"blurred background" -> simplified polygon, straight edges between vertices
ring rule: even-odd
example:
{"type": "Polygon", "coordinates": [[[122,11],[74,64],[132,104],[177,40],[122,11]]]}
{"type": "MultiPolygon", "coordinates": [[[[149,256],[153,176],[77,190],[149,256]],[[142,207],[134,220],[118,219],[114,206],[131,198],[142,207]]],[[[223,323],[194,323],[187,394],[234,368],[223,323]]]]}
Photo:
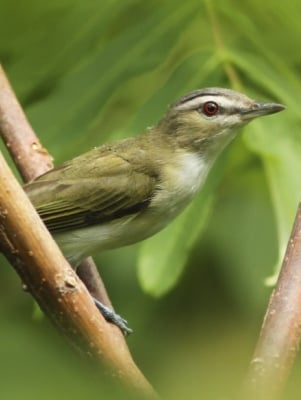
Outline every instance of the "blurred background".
{"type": "MultiPolygon", "coordinates": [[[[301,3],[297,0],[286,2],[250,0],[243,1],[167,0],[146,2],[130,0],[53,0],[49,2],[0,0],[0,60],[32,125],[57,164],[107,141],[137,134],[156,122],[175,99],[194,89],[210,86],[219,86],[237,89],[256,99],[280,102],[287,105],[287,111],[255,122],[246,128],[225,152],[212,171],[202,192],[185,213],[167,229],[144,243],[99,255],[97,261],[115,307],[129,322],[135,333],[128,338],[128,344],[138,365],[160,393],[168,399],[233,399],[241,384],[256,342],[273,281],[284,251],[300,196],[301,154],[300,120],[301,60],[300,47],[301,27],[300,23],[301,3]]],[[[124,398],[98,376],[98,372],[77,356],[46,318],[38,321],[33,317],[33,303],[29,294],[23,292],[17,275],[2,257],[0,272],[0,399],[52,399],[56,397],[73,400],[91,397],[110,399],[124,398]]],[[[300,359],[296,364],[284,399],[300,399],[300,359]]]]}

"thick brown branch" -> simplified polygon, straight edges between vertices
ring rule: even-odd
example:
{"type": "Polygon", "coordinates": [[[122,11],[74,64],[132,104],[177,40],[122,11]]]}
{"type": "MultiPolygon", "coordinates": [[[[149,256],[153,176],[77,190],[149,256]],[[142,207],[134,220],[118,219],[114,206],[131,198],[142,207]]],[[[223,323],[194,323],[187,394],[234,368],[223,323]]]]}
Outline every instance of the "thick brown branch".
{"type": "Polygon", "coordinates": [[[252,361],[250,369],[244,389],[242,399],[275,400],[281,398],[282,393],[287,381],[296,355],[299,349],[301,337],[301,204],[299,206],[291,236],[287,248],[277,285],[272,294],[252,361]]]}
{"type": "Polygon", "coordinates": [[[16,269],[25,285],[35,298],[43,310],[68,337],[71,342],[111,370],[116,377],[130,388],[154,398],[154,392],[133,361],[121,335],[115,335],[111,333],[118,328],[106,322],[95,306],[89,292],[67,262],[33,207],[29,200],[9,169],[1,153],[0,154],[0,235],[4,253],[16,269]]]}
{"type": "MultiPolygon", "coordinates": [[[[45,312],[67,335],[72,342],[79,344],[81,349],[92,354],[98,361],[104,363],[112,369],[113,375],[119,377],[128,387],[138,389],[139,393],[146,394],[155,397],[154,391],[133,362],[124,339],[119,329],[104,321],[84,287],[62,255],[46,229],[33,209],[24,193],[12,176],[0,153],[0,243],[6,256],[15,268],[23,281],[45,312]]],[[[0,133],[19,169],[25,181],[30,180],[52,168],[51,156],[43,149],[28,122],[11,88],[3,70],[0,65],[0,133]]],[[[87,286],[94,296],[107,305],[111,305],[100,277],[94,264],[90,262],[79,269],[87,286]]]]}

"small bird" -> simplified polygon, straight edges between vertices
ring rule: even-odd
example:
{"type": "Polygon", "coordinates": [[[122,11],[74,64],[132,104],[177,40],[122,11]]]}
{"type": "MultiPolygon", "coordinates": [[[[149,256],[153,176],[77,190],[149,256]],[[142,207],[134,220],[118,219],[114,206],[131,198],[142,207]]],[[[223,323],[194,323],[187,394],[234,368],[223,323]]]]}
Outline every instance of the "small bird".
{"type": "Polygon", "coordinates": [[[75,267],[85,258],[100,251],[117,248],[144,240],[161,230],[182,212],[202,186],[214,161],[229,142],[235,137],[236,129],[256,118],[281,111],[285,108],[282,104],[257,102],[238,92],[222,88],[207,88],[194,91],[182,97],[169,107],[165,115],[157,124],[140,135],[100,146],[53,169],[23,187],[44,222],[54,237],[68,261],[75,267]]]}

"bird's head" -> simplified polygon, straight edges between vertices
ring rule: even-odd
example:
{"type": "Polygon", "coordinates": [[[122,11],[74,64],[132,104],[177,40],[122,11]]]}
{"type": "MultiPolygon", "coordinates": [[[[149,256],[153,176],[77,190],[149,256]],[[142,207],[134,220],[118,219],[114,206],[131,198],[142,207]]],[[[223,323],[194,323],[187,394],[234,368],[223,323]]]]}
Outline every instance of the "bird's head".
{"type": "Polygon", "coordinates": [[[281,111],[285,108],[283,105],[275,103],[256,102],[243,94],[229,89],[219,88],[204,88],[206,89],[197,90],[182,97],[172,104],[159,125],[164,132],[175,137],[179,145],[185,147],[190,147],[194,149],[199,149],[202,154],[206,150],[222,147],[234,137],[236,129],[246,124],[256,118],[281,111]]]}

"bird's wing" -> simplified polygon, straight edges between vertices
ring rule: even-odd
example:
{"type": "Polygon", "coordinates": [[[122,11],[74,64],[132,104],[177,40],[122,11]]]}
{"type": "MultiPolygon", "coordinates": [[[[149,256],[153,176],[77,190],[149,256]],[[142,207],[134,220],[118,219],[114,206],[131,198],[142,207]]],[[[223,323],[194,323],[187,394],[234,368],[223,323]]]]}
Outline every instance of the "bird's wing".
{"type": "Polygon", "coordinates": [[[121,156],[108,151],[93,150],[85,155],[84,161],[80,156],[45,174],[23,187],[50,231],[54,232],[76,229],[105,222],[128,215],[137,213],[147,207],[151,200],[156,189],[156,181],[155,174],[133,165],[121,156]]]}

